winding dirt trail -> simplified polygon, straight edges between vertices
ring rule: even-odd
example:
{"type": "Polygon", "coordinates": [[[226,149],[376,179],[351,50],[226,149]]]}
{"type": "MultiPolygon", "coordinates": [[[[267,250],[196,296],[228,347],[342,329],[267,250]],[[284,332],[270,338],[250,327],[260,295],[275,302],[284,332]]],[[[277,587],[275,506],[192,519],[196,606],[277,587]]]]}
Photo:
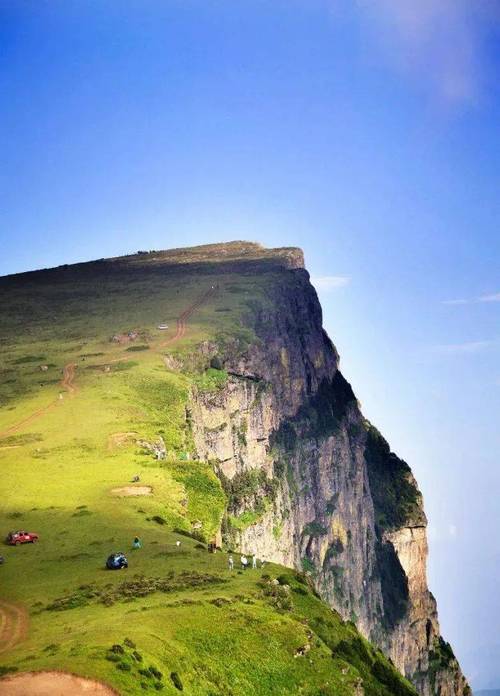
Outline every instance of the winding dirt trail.
{"type": "Polygon", "coordinates": [[[176,332],[174,336],[161,343],[160,342],[160,347],[164,347],[173,343],[184,337],[186,332],[187,322],[196,309],[208,301],[208,299],[214,295],[216,291],[215,287],[211,287],[208,291],[201,296],[183,312],[178,316],[176,324],[176,332]]]}
{"type": "MultiPolygon", "coordinates": [[[[185,336],[187,325],[187,321],[198,308],[210,299],[216,292],[216,288],[212,287],[186,309],[177,318],[175,335],[169,339],[159,344],[160,349],[177,341],[185,336]]],[[[0,432],[0,438],[5,437],[14,433],[50,411],[61,401],[60,397],[34,412],[25,418],[0,432]]],[[[72,397],[76,395],[78,391],[78,387],[74,383],[77,365],[74,363],[69,363],[63,367],[63,375],[60,385],[72,397]]],[[[117,358],[108,364],[122,361],[126,358],[117,358]]]]}
{"type": "MultiPolygon", "coordinates": [[[[16,432],[24,426],[29,424],[43,415],[47,413],[55,407],[61,399],[58,398],[34,412],[27,417],[0,432],[0,438],[5,437],[16,432]]],[[[72,397],[77,393],[77,387],[73,384],[75,376],[76,364],[74,363],[69,363],[63,367],[63,377],[59,385],[66,390],[72,397]]]]}
{"type": "MultiPolygon", "coordinates": [[[[29,617],[27,611],[22,607],[0,599],[0,654],[8,651],[28,635],[29,617]]],[[[42,678],[40,674],[35,675],[29,674],[1,680],[0,685],[0,694],[24,694],[28,692],[22,690],[28,688],[41,688],[38,693],[55,695],[68,693],[69,684],[65,681],[66,677],[76,679],[73,675],[65,675],[60,677],[62,692],[54,690],[59,681],[54,673],[45,673],[43,688],[48,687],[46,692],[42,690],[42,678]],[[16,691],[14,687],[20,690],[16,691]]],[[[178,316],[175,335],[159,345],[161,347],[172,344],[185,336],[187,321],[197,309],[216,293],[216,289],[212,287],[178,316]]],[[[0,438],[12,434],[53,409],[60,401],[60,397],[22,420],[6,429],[0,432],[0,438]]],[[[63,375],[60,385],[68,392],[70,396],[74,396],[78,390],[74,382],[77,365],[72,362],[63,367],[63,375]]],[[[92,693],[112,694],[116,692],[94,682],[80,683],[74,682],[71,687],[74,694],[87,693],[93,688],[92,693]]]]}
{"type": "Polygon", "coordinates": [[[67,390],[70,395],[74,395],[79,390],[74,384],[75,372],[77,367],[75,363],[70,363],[63,367],[63,378],[61,381],[61,386],[67,390]]]}
{"type": "Polygon", "coordinates": [[[0,600],[0,654],[4,653],[11,649],[25,638],[28,632],[28,613],[23,607],[0,600]]]}

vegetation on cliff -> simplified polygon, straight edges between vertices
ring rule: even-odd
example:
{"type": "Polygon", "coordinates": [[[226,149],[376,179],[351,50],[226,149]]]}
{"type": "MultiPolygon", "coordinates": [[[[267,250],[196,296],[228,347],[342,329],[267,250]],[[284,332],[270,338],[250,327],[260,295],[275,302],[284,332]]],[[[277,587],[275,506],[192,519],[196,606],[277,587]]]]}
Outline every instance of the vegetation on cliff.
{"type": "MultiPolygon", "coordinates": [[[[222,486],[211,462],[195,460],[188,406],[190,391],[223,389],[228,376],[222,363],[213,364],[214,346],[239,351],[254,338],[240,318],[269,300],[265,289],[282,281],[288,267],[299,264],[299,255],[291,249],[273,254],[254,246],[222,245],[215,263],[212,250],[179,250],[171,255],[158,252],[0,279],[2,294],[2,378],[0,388],[0,460],[2,469],[0,529],[25,528],[40,533],[39,544],[4,548],[2,574],[2,612],[15,608],[19,623],[8,640],[0,635],[1,672],[54,669],[65,670],[105,681],[124,694],[151,692],[230,695],[303,693],[311,696],[352,694],[361,686],[369,696],[414,695],[413,691],[386,659],[315,595],[305,578],[274,564],[246,572],[229,570],[227,550],[209,555],[206,543],[214,538],[226,509],[266,486],[266,496],[272,501],[273,483],[240,478],[222,486]],[[107,554],[121,550],[129,556],[129,570],[116,573],[103,569],[107,554]],[[190,306],[195,307],[183,332],[176,321],[190,306]],[[134,495],[134,477],[139,476],[143,495],[134,495]],[[142,540],[142,549],[131,550],[135,535],[142,540]],[[210,291],[210,300],[199,302],[210,291]]],[[[336,404],[317,426],[322,429],[334,427],[343,404],[336,404]]]]}

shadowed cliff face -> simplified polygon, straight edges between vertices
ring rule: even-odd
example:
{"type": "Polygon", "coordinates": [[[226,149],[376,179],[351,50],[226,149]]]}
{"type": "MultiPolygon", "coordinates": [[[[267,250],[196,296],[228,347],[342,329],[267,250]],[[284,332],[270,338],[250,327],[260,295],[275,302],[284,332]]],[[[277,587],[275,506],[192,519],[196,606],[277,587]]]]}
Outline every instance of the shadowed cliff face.
{"type": "Polygon", "coordinates": [[[222,528],[226,539],[246,552],[309,572],[321,596],[346,619],[353,620],[364,634],[384,650],[423,695],[460,696],[470,691],[449,646],[440,636],[435,600],[427,588],[426,571],[427,545],[422,499],[408,465],[394,454],[378,431],[363,418],[351,388],[338,369],[338,354],[323,329],[321,308],[306,271],[298,267],[280,271],[264,302],[254,307],[244,320],[258,338],[244,354],[219,349],[216,358],[230,374],[226,387],[220,391],[193,395],[192,417],[195,442],[200,458],[213,460],[229,499],[229,511],[222,528]]]}

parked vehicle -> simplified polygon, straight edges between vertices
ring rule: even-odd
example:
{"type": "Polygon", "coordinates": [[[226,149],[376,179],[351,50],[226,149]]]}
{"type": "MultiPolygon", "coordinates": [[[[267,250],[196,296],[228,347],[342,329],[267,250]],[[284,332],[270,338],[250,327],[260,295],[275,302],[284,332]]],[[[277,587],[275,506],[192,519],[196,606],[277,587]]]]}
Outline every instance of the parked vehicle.
{"type": "Polygon", "coordinates": [[[123,569],[128,568],[128,561],[126,557],[123,553],[119,552],[118,553],[114,553],[109,556],[106,562],[106,568],[112,570],[123,569]]]}
{"type": "Polygon", "coordinates": [[[30,532],[22,531],[17,531],[15,532],[10,532],[7,537],[6,542],[10,545],[18,545],[26,543],[33,543],[37,542],[39,538],[38,534],[30,532]]]}

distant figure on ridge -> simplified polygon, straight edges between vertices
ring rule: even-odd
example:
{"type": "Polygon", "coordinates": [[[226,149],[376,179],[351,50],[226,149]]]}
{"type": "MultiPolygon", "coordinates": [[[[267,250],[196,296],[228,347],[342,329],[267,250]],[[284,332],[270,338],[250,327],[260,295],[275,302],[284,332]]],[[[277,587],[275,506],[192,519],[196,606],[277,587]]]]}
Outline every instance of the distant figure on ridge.
{"type": "Polygon", "coordinates": [[[234,569],[234,561],[232,555],[230,555],[228,560],[229,570],[232,572],[234,569]]]}
{"type": "Polygon", "coordinates": [[[252,557],[252,567],[253,569],[257,569],[257,563],[256,554],[254,553],[252,557]]]}

